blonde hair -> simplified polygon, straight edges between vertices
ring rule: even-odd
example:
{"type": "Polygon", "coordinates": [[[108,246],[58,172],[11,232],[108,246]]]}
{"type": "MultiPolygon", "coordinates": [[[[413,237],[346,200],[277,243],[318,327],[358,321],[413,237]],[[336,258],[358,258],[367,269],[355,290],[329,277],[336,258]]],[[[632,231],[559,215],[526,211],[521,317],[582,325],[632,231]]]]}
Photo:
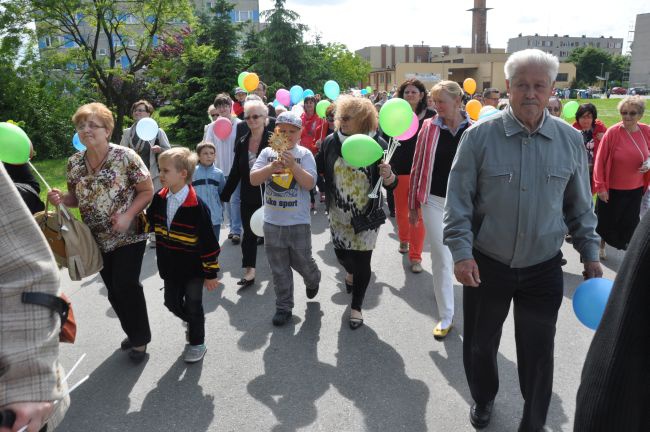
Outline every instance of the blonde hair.
{"type": "Polygon", "coordinates": [[[186,180],[186,184],[190,184],[192,181],[192,177],[196,166],[198,162],[198,158],[197,154],[184,147],[175,147],[160,153],[158,160],[158,164],[165,163],[169,160],[177,170],[179,171],[186,170],[187,174],[186,180]]]}
{"type": "Polygon", "coordinates": [[[637,109],[641,116],[644,114],[645,106],[645,101],[641,96],[637,95],[631,95],[633,96],[628,96],[623,99],[618,103],[617,110],[620,112],[624,105],[631,105],[637,109]]]}
{"type": "Polygon", "coordinates": [[[369,99],[350,96],[343,96],[336,100],[336,114],[335,125],[337,130],[340,129],[340,122],[339,117],[347,116],[351,117],[358,126],[357,133],[365,133],[377,131],[378,126],[378,114],[374,105],[369,99]]]}
{"type": "Polygon", "coordinates": [[[433,97],[437,97],[440,93],[444,92],[452,98],[456,98],[457,97],[462,99],[463,94],[463,90],[457,82],[445,80],[442,80],[436,84],[432,87],[429,94],[433,97]]]}
{"type": "Polygon", "coordinates": [[[72,117],[72,121],[76,127],[90,118],[94,117],[101,121],[110,135],[114,128],[114,121],[113,114],[104,104],[97,102],[91,103],[80,106],[72,117]]]}

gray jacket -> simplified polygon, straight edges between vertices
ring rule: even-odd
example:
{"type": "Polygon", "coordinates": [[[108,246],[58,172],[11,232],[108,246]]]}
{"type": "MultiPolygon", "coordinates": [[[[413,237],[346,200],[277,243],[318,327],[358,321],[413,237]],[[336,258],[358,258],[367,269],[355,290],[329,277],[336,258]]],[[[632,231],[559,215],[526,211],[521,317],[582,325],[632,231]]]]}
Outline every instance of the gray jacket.
{"type": "Polygon", "coordinates": [[[509,108],[501,113],[476,124],[464,133],[452,166],[448,186],[444,218],[444,242],[450,249],[455,262],[472,258],[472,247],[490,257],[513,268],[523,268],[543,262],[557,255],[568,231],[573,235],[573,245],[585,261],[598,261],[599,236],[595,233],[596,221],[590,188],[586,154],[580,133],[564,121],[546,114],[540,128],[530,135],[515,118],[509,108]]]}

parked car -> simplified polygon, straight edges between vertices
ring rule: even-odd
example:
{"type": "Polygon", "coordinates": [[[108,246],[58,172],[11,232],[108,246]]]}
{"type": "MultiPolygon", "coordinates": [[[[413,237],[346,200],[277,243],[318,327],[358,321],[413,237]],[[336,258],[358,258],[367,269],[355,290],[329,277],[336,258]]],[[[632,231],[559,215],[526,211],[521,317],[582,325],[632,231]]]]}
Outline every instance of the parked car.
{"type": "Polygon", "coordinates": [[[626,95],[627,93],[627,89],[623,87],[613,87],[611,90],[611,94],[622,95],[626,95]]]}
{"type": "Polygon", "coordinates": [[[645,88],[639,87],[633,87],[629,89],[628,94],[633,95],[645,95],[647,94],[647,90],[645,88]]]}

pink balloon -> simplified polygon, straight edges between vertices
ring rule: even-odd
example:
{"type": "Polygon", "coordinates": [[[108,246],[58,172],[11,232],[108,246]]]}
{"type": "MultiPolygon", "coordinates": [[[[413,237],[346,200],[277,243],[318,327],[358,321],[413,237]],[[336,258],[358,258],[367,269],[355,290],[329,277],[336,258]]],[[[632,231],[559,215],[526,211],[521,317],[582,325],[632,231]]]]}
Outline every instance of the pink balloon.
{"type": "Polygon", "coordinates": [[[285,106],[290,106],[291,102],[290,92],[288,90],[284,89],[278,89],[276,93],[276,100],[281,104],[285,106]]]}
{"type": "Polygon", "coordinates": [[[214,123],[213,130],[216,136],[221,140],[225,140],[230,136],[232,129],[232,123],[227,118],[223,117],[219,117],[214,123]]]}
{"type": "Polygon", "coordinates": [[[414,112],[413,115],[411,123],[408,129],[402,134],[394,138],[400,141],[409,139],[415,135],[417,133],[419,125],[419,121],[418,117],[414,112]]]}

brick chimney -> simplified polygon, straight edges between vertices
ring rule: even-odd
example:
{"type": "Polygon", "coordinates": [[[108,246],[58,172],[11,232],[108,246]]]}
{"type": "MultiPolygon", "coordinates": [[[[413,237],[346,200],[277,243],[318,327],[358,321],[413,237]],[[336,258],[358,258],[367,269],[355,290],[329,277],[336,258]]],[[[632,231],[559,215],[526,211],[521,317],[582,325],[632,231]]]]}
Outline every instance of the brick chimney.
{"type": "Polygon", "coordinates": [[[487,11],[491,9],[486,7],[486,0],[474,0],[474,8],[467,10],[472,12],[472,53],[487,53],[487,35],[486,31],[487,11]]]}

